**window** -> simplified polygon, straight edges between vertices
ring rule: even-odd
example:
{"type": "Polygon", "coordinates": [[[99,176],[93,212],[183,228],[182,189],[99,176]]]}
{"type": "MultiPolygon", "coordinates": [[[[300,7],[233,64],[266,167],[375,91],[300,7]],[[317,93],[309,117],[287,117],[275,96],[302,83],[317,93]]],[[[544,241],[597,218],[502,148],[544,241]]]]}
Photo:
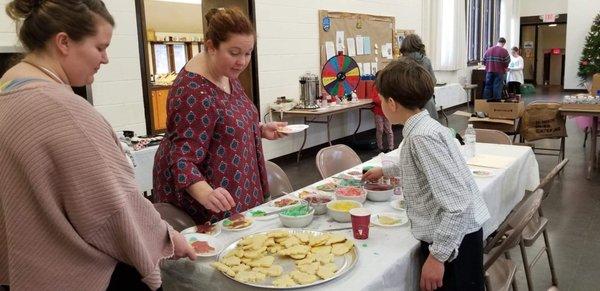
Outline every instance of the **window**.
{"type": "Polygon", "coordinates": [[[482,60],[486,49],[495,44],[500,36],[499,34],[500,28],[500,8],[501,0],[468,0],[467,5],[467,29],[468,51],[468,64],[471,65],[476,64],[482,60]]]}
{"type": "Polygon", "coordinates": [[[179,72],[184,67],[188,60],[192,58],[196,53],[201,51],[203,44],[200,42],[160,42],[151,42],[152,54],[151,53],[152,61],[151,74],[156,75],[165,74],[171,72],[179,72]]]}
{"type": "Polygon", "coordinates": [[[187,54],[186,46],[183,44],[174,44],[173,46],[174,64],[175,68],[175,72],[179,72],[183,67],[186,63],[188,59],[187,54]]]}
{"type": "Polygon", "coordinates": [[[169,58],[167,48],[167,46],[163,44],[154,44],[153,46],[154,50],[155,74],[164,74],[169,72],[170,65],[169,64],[169,58]]]}

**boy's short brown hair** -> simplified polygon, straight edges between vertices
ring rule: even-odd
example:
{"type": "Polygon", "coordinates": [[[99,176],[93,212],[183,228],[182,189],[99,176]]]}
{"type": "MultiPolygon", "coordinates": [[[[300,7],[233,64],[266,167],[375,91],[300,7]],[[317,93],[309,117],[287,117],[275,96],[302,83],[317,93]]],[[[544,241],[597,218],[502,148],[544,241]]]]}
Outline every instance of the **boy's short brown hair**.
{"type": "Polygon", "coordinates": [[[382,70],[378,72],[375,85],[380,95],[387,99],[390,98],[404,107],[410,109],[422,109],[429,100],[434,95],[434,86],[432,78],[429,72],[422,66],[413,60],[406,58],[401,58],[390,63],[382,70]]]}

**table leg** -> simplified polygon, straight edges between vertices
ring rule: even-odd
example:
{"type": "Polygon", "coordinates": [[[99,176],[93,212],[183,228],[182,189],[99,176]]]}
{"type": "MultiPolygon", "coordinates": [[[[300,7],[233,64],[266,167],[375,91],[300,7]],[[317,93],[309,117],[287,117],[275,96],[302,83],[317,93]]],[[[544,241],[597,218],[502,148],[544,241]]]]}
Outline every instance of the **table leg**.
{"type": "MultiPolygon", "coordinates": [[[[297,158],[297,162],[298,164],[301,156],[301,152],[305,145],[307,138],[307,133],[308,129],[305,129],[303,135],[303,141],[301,146],[299,150],[298,149],[297,158]]],[[[304,124],[308,124],[308,121],[306,117],[304,117],[304,124]]]]}
{"type": "Polygon", "coordinates": [[[597,156],[596,148],[597,138],[597,134],[598,116],[594,116],[592,121],[590,137],[591,143],[590,152],[591,156],[589,157],[587,179],[591,179],[592,170],[597,167],[596,162],[597,156]]]}
{"type": "Polygon", "coordinates": [[[469,89],[467,92],[467,110],[470,114],[471,112],[470,105],[472,89],[469,89]]]}
{"type": "Polygon", "coordinates": [[[361,125],[362,118],[362,114],[361,114],[363,109],[362,108],[358,110],[359,114],[359,118],[357,127],[353,134],[353,140],[356,140],[356,135],[361,125]]]}
{"type": "Polygon", "coordinates": [[[330,130],[330,123],[332,119],[332,115],[328,115],[330,116],[327,116],[327,120],[326,124],[327,128],[327,135],[329,146],[332,146],[330,130]]]}

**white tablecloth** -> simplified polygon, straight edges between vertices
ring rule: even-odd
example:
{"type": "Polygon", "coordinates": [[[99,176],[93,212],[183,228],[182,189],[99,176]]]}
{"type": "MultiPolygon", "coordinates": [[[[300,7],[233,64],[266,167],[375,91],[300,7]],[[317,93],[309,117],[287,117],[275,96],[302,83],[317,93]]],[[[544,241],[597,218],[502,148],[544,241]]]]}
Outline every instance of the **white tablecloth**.
{"type": "Polygon", "coordinates": [[[158,145],[149,147],[136,151],[132,151],[133,160],[134,166],[135,177],[141,192],[148,192],[153,189],[152,175],[154,159],[155,154],[158,148],[158,145]]]}
{"type": "MultiPolygon", "coordinates": [[[[420,261],[418,253],[419,242],[413,238],[408,225],[395,228],[384,228],[374,227],[370,229],[369,240],[356,240],[359,256],[358,264],[341,278],[310,288],[310,290],[418,290],[420,270],[420,261]]],[[[528,147],[487,144],[477,144],[477,153],[505,156],[515,158],[507,169],[490,169],[495,175],[488,178],[476,178],[476,182],[483,195],[492,217],[484,226],[484,235],[488,234],[498,226],[518,201],[523,197],[525,189],[532,190],[539,184],[539,174],[538,165],[532,150],[528,147]]],[[[177,261],[165,261],[162,266],[163,286],[165,290],[257,290],[257,288],[246,286],[229,279],[208,265],[214,259],[200,259],[194,262],[182,259],[177,261]]],[[[283,226],[278,219],[266,221],[256,221],[254,227],[241,232],[229,232],[225,230],[217,237],[226,246],[245,235],[283,226]]],[[[350,225],[329,221],[327,215],[317,216],[308,229],[319,230],[350,225]]],[[[388,202],[373,202],[367,201],[364,206],[371,209],[373,213],[395,211],[388,202]]],[[[382,159],[396,158],[398,154],[397,150],[385,156],[377,157],[354,169],[361,169],[365,165],[380,165],[382,159]]],[[[352,237],[351,230],[344,230],[339,232],[352,237]]],[[[318,182],[308,187],[315,186],[318,182]]]]}

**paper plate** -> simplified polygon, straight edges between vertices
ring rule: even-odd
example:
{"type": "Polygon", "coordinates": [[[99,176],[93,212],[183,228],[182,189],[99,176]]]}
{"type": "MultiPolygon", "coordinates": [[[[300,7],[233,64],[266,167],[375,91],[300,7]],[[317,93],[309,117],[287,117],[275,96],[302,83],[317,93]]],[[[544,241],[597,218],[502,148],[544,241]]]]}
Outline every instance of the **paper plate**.
{"type": "Polygon", "coordinates": [[[220,234],[222,230],[222,227],[220,223],[215,223],[214,225],[213,223],[214,229],[209,233],[198,233],[197,230],[197,226],[193,226],[188,228],[181,231],[182,234],[190,234],[194,233],[203,234],[211,236],[216,236],[220,234]]]}
{"type": "Polygon", "coordinates": [[[406,207],[405,202],[403,197],[401,197],[401,198],[390,201],[390,203],[391,207],[397,210],[404,211],[406,210],[406,207]]]}
{"type": "Polygon", "coordinates": [[[290,134],[297,133],[301,132],[307,129],[309,126],[305,124],[291,124],[293,125],[288,125],[284,127],[279,128],[278,131],[282,133],[290,134]]]}
{"type": "Polygon", "coordinates": [[[256,214],[261,213],[259,212],[268,213],[277,210],[277,208],[267,207],[269,208],[258,208],[246,211],[246,217],[248,217],[258,221],[261,221],[274,219],[278,217],[278,214],[276,213],[270,215],[264,216],[260,216],[256,214]]]}
{"type": "Polygon", "coordinates": [[[476,170],[471,170],[471,172],[473,175],[473,176],[481,178],[485,178],[494,176],[493,172],[486,170],[482,170],[478,169],[476,170]]]}
{"type": "Polygon", "coordinates": [[[254,225],[254,219],[246,217],[244,218],[249,221],[250,221],[250,224],[244,227],[240,228],[229,228],[222,224],[229,219],[225,219],[220,222],[222,223],[220,223],[223,229],[229,231],[242,231],[246,230],[250,228],[254,225]]]}
{"type": "Polygon", "coordinates": [[[222,251],[224,247],[215,237],[208,235],[196,233],[190,233],[186,234],[183,234],[189,244],[193,247],[195,242],[205,242],[208,246],[214,249],[206,252],[197,252],[196,250],[196,255],[202,257],[210,257],[214,256],[218,254],[222,251]]]}
{"type": "Polygon", "coordinates": [[[371,223],[378,226],[385,227],[395,227],[403,225],[407,223],[408,219],[405,213],[396,213],[387,212],[383,213],[379,213],[371,215],[371,223]],[[394,220],[397,221],[393,223],[389,223],[385,221],[382,220],[385,218],[390,220],[394,220]]]}
{"type": "Polygon", "coordinates": [[[285,196],[281,198],[277,198],[276,200],[271,201],[266,205],[271,208],[278,209],[284,208],[292,206],[299,205],[303,200],[299,198],[295,197],[291,197],[291,195],[289,196],[285,196]],[[292,203],[294,204],[289,204],[292,203]]]}

